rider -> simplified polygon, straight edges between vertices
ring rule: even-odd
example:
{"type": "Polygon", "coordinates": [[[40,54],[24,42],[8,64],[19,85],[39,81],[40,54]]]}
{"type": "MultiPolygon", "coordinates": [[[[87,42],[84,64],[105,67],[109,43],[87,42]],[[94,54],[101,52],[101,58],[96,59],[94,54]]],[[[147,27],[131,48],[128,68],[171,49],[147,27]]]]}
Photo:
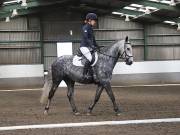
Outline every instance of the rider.
{"type": "Polygon", "coordinates": [[[95,26],[98,18],[97,19],[97,15],[94,13],[88,13],[86,16],[85,24],[82,29],[82,38],[80,46],[80,50],[82,53],[87,59],[86,63],[85,64],[83,74],[84,76],[87,75],[88,70],[90,67],[92,59],[92,55],[91,52],[95,50],[98,47],[96,43],[95,37],[93,31],[93,26],[95,26]]]}

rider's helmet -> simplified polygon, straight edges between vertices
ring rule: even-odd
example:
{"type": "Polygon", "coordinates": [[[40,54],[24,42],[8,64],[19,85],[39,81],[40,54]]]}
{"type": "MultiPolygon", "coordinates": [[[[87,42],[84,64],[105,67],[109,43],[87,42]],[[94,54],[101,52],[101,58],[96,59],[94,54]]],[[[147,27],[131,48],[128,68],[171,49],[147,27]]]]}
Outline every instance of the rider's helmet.
{"type": "Polygon", "coordinates": [[[86,16],[86,20],[90,20],[88,19],[93,20],[97,20],[98,18],[96,14],[94,13],[88,13],[86,16]]]}

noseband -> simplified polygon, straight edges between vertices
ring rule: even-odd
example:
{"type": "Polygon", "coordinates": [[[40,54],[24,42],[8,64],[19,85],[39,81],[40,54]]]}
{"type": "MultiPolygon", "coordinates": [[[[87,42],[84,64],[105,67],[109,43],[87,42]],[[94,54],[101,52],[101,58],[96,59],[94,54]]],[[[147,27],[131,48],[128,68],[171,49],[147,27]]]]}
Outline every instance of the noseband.
{"type": "Polygon", "coordinates": [[[128,59],[132,57],[134,57],[129,55],[125,52],[127,51],[125,51],[118,57],[122,59],[127,59],[128,57],[128,59]],[[124,54],[125,54],[125,55],[124,56],[124,54]]]}

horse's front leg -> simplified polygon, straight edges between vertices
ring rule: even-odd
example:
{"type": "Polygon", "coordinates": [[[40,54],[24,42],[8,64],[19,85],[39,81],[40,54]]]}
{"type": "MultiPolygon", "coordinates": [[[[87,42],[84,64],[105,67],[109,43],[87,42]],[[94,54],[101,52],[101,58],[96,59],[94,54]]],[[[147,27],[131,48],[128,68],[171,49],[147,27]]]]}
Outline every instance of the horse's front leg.
{"type": "Polygon", "coordinates": [[[88,108],[87,116],[88,115],[90,115],[95,105],[98,101],[103,90],[103,87],[100,85],[99,84],[96,90],[95,98],[93,102],[88,108]]]}
{"type": "Polygon", "coordinates": [[[106,84],[105,82],[104,88],[105,88],[107,93],[111,100],[113,104],[114,110],[117,114],[118,115],[120,115],[120,109],[119,109],[115,99],[115,97],[112,90],[110,83],[111,82],[107,82],[106,84]]]}
{"type": "Polygon", "coordinates": [[[69,100],[69,102],[72,108],[72,110],[75,115],[79,115],[80,114],[75,104],[74,97],[74,86],[75,82],[71,80],[65,80],[66,83],[68,88],[67,96],[69,100]]]}

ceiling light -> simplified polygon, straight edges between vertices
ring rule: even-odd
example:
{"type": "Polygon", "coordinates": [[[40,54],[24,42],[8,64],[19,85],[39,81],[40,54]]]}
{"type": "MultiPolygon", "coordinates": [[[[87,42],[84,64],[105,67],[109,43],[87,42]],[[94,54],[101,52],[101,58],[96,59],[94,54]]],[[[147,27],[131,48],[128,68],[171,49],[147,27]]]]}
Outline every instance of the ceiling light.
{"type": "Polygon", "coordinates": [[[18,15],[17,9],[13,9],[12,16],[13,17],[18,15]]]}
{"type": "Polygon", "coordinates": [[[178,23],[178,27],[177,29],[179,32],[180,28],[180,23],[178,23]]]}
{"type": "Polygon", "coordinates": [[[123,13],[119,12],[112,12],[112,14],[119,15],[121,15],[122,17],[123,13]]]}
{"type": "Polygon", "coordinates": [[[164,23],[173,24],[177,24],[173,21],[164,21],[164,23]]]}
{"type": "Polygon", "coordinates": [[[26,0],[21,0],[22,2],[21,6],[24,7],[28,6],[27,5],[27,4],[26,0]]]}
{"type": "Polygon", "coordinates": [[[21,5],[22,7],[26,7],[27,6],[27,2],[26,1],[28,0],[17,0],[18,3],[22,2],[21,5]]]}
{"type": "Polygon", "coordinates": [[[160,3],[169,4],[167,5],[175,6],[176,5],[175,0],[161,0],[160,3]]]}
{"type": "Polygon", "coordinates": [[[143,7],[143,5],[135,4],[131,4],[130,6],[141,8],[139,7],[143,7]]]}
{"type": "Polygon", "coordinates": [[[149,0],[147,1],[159,2],[159,0],[149,0]]]}
{"type": "Polygon", "coordinates": [[[21,6],[26,7],[27,6],[27,2],[26,1],[28,0],[10,0],[12,1],[7,1],[2,4],[6,5],[13,4],[22,2],[21,5],[21,6]]]}
{"type": "Polygon", "coordinates": [[[146,7],[145,10],[145,14],[150,14],[152,12],[149,10],[150,9],[146,7]]]}
{"type": "Polygon", "coordinates": [[[145,7],[151,10],[157,10],[159,8],[149,6],[145,7]]]}
{"type": "MultiPolygon", "coordinates": [[[[146,14],[150,14],[151,12],[149,8],[150,7],[141,7],[141,9],[140,7],[138,11],[140,12],[144,12],[146,14]]],[[[152,8],[151,6],[150,8],[152,8]]]]}
{"type": "Polygon", "coordinates": [[[140,7],[138,11],[143,12],[147,11],[142,7],[141,8],[140,7]]]}
{"type": "Polygon", "coordinates": [[[10,22],[10,17],[6,17],[5,23],[6,22],[10,22]]]}
{"type": "Polygon", "coordinates": [[[122,9],[133,10],[138,10],[134,7],[131,7],[127,6],[122,9]]]}
{"type": "Polygon", "coordinates": [[[7,1],[2,4],[6,5],[16,3],[17,3],[17,0],[10,0],[12,1],[7,1]]]}
{"type": "Polygon", "coordinates": [[[129,16],[130,15],[126,15],[125,21],[127,22],[130,21],[129,16]]]}
{"type": "Polygon", "coordinates": [[[25,3],[24,1],[21,5],[22,7],[26,7],[27,5],[26,1],[25,3]]]}
{"type": "Polygon", "coordinates": [[[165,0],[161,0],[163,1],[160,1],[160,3],[169,4],[170,6],[170,1],[165,0]]]}
{"type": "Polygon", "coordinates": [[[176,5],[175,0],[171,0],[170,3],[171,6],[175,6],[176,5]]]}

